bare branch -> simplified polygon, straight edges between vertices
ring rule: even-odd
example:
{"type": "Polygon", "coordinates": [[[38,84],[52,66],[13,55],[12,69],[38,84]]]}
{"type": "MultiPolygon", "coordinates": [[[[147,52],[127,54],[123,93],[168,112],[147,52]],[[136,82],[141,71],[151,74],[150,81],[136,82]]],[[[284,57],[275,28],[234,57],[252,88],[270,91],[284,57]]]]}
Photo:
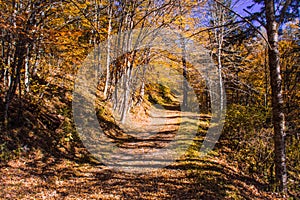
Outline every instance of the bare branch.
{"type": "Polygon", "coordinates": [[[217,0],[212,0],[214,1],[218,4],[225,8],[239,17],[244,20],[259,33],[266,42],[268,45],[270,49],[271,47],[271,46],[267,39],[260,30],[259,30],[246,18],[242,16],[227,6],[217,0]]]}
{"type": "Polygon", "coordinates": [[[209,27],[210,28],[203,29],[197,32],[192,34],[189,36],[187,37],[192,37],[201,33],[204,32],[218,28],[225,27],[231,25],[239,24],[240,23],[244,23],[244,21],[239,21],[232,23],[232,22],[217,26],[209,27]]]}
{"type": "Polygon", "coordinates": [[[291,3],[291,0],[286,0],[285,3],[285,4],[281,11],[280,12],[280,17],[278,23],[279,24],[281,24],[283,22],[285,15],[285,14],[287,10],[287,9],[291,3]]]}
{"type": "MultiPolygon", "coordinates": [[[[254,19],[258,22],[259,22],[259,24],[263,26],[264,27],[265,27],[265,23],[262,21],[258,19],[254,19]]],[[[248,11],[249,10],[244,9],[242,10],[244,11],[248,14],[250,15],[253,14],[248,11]]]]}

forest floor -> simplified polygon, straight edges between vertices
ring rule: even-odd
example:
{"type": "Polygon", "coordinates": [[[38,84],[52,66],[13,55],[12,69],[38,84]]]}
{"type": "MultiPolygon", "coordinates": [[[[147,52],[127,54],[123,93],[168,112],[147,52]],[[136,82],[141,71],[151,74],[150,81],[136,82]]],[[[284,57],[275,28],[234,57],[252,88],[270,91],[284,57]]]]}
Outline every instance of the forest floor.
{"type": "MultiPolygon", "coordinates": [[[[207,199],[211,200],[220,199],[276,199],[274,195],[264,192],[265,185],[254,178],[246,175],[231,164],[227,163],[220,153],[214,152],[204,157],[200,157],[184,154],[171,164],[166,167],[154,169],[143,173],[132,173],[129,171],[118,171],[104,165],[86,162],[80,162],[64,158],[58,158],[40,151],[35,151],[27,155],[11,160],[0,167],[0,199],[179,199],[207,199]]],[[[191,112],[183,114],[178,110],[170,108],[164,109],[160,107],[152,107],[148,114],[149,118],[145,118],[142,113],[134,113],[128,117],[128,121],[131,126],[125,125],[120,127],[127,132],[129,132],[139,139],[134,142],[138,142],[142,148],[160,145],[164,142],[175,137],[175,133],[182,128],[181,124],[188,124],[197,123],[191,112]]],[[[204,129],[207,124],[206,120],[210,116],[200,115],[200,121],[204,129]]],[[[132,145],[133,141],[131,141],[123,145],[132,145]]],[[[186,132],[186,126],[182,129],[186,132]]],[[[191,150],[188,151],[192,154],[191,150]]]]}

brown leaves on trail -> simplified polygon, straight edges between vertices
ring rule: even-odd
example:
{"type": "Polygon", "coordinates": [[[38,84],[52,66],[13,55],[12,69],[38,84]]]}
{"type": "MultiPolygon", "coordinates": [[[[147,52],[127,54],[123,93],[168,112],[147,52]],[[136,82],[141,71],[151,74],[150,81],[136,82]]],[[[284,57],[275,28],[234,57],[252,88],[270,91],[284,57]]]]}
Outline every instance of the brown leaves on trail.
{"type": "Polygon", "coordinates": [[[242,175],[222,161],[215,158],[209,158],[201,160],[191,161],[181,161],[164,169],[159,169],[149,173],[139,174],[134,174],[114,171],[104,166],[94,166],[90,164],[82,163],[77,163],[73,161],[61,159],[55,159],[52,157],[46,157],[40,153],[28,157],[10,161],[7,165],[1,167],[0,172],[0,199],[275,199],[271,196],[264,192],[261,192],[262,184],[246,176],[242,175]]]}
{"type": "MultiPolygon", "coordinates": [[[[201,159],[196,154],[192,147],[188,152],[177,161],[170,166],[145,173],[130,173],[112,170],[105,166],[65,159],[60,156],[56,157],[42,152],[42,150],[35,150],[22,157],[15,160],[11,160],[6,164],[0,164],[0,199],[48,199],[77,199],[139,199],[205,199],[209,200],[214,199],[275,199],[275,197],[265,192],[266,185],[253,178],[249,177],[244,174],[221,157],[219,153],[216,153],[201,159]]],[[[156,132],[152,137],[169,137],[173,136],[165,133],[166,131],[177,130],[183,115],[191,122],[192,113],[181,113],[177,110],[164,110],[156,108],[151,110],[148,114],[144,114],[142,118],[130,118],[134,123],[130,128],[140,130],[138,126],[142,119],[149,116],[149,123],[145,123],[144,129],[145,133],[152,131],[156,132]]],[[[208,116],[201,115],[202,122],[198,125],[206,130],[208,116]]],[[[107,132],[117,128],[115,124],[111,127],[107,127],[107,132]]],[[[77,148],[73,149],[79,154],[78,158],[82,155],[77,148]]],[[[150,143],[146,139],[152,136],[146,135],[145,142],[150,143]]],[[[163,143],[154,140],[159,146],[163,143]]],[[[64,131],[56,129],[57,134],[64,131]]],[[[44,147],[50,148],[45,142],[44,147]]],[[[123,142],[125,146],[131,144],[123,142]]],[[[64,120],[62,117],[58,120],[64,120]]],[[[194,144],[196,150],[197,144],[194,144]]]]}

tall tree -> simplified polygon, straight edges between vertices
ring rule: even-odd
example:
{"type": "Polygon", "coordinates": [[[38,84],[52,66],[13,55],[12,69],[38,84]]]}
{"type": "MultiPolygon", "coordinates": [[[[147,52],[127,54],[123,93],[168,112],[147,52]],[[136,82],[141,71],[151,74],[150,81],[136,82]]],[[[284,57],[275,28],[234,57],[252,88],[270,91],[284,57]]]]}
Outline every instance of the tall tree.
{"type": "Polygon", "coordinates": [[[270,79],[272,98],[272,111],[274,131],[274,154],[276,185],[277,189],[281,192],[287,193],[287,174],[286,163],[285,140],[286,133],[285,132],[285,123],[284,106],[282,86],[282,81],[280,63],[279,44],[278,46],[279,38],[279,32],[283,24],[288,21],[297,16],[299,17],[299,2],[296,0],[279,1],[277,0],[254,0],[255,3],[263,3],[262,11],[261,15],[263,20],[258,20],[262,23],[264,23],[267,33],[268,41],[269,45],[268,54],[268,62],[270,74],[270,79]]]}
{"type": "Polygon", "coordinates": [[[108,89],[110,77],[110,60],[111,38],[112,27],[113,9],[113,1],[111,0],[108,3],[107,9],[108,21],[107,41],[107,53],[106,72],[106,76],[104,92],[104,96],[106,99],[107,95],[108,89]]]}
{"type": "MultiPolygon", "coordinates": [[[[285,121],[283,109],[282,81],[280,69],[280,60],[278,44],[278,27],[279,23],[276,21],[275,12],[275,5],[274,0],[265,0],[264,2],[266,10],[265,9],[266,19],[266,27],[267,31],[268,39],[270,46],[268,53],[269,58],[268,63],[269,63],[270,77],[272,93],[272,101],[273,117],[274,133],[275,155],[275,164],[276,180],[279,186],[279,190],[286,192],[287,190],[287,174],[286,165],[285,142],[285,121]]],[[[290,2],[291,1],[287,1],[286,3],[287,7],[290,2]]]]}
{"type": "Polygon", "coordinates": [[[211,34],[211,42],[213,46],[213,47],[210,48],[215,56],[216,57],[218,73],[219,77],[220,97],[220,109],[222,112],[224,105],[224,95],[225,91],[223,89],[224,87],[222,78],[223,68],[223,64],[222,60],[224,59],[224,44],[227,36],[232,32],[239,26],[233,25],[236,17],[230,12],[230,10],[225,8],[224,5],[228,8],[232,9],[232,1],[230,0],[221,0],[221,4],[214,1],[208,1],[208,7],[209,23],[215,29],[212,29],[211,34]]]}
{"type": "MultiPolygon", "coordinates": [[[[285,141],[285,124],[284,107],[282,87],[282,82],[280,64],[280,58],[278,42],[279,42],[279,32],[284,23],[298,17],[299,19],[299,2],[296,0],[279,1],[281,0],[253,0],[254,4],[252,6],[256,4],[261,4],[262,11],[257,13],[248,13],[251,15],[251,19],[257,20],[262,25],[266,28],[267,32],[268,47],[268,61],[270,76],[270,80],[272,96],[272,110],[274,133],[274,158],[275,166],[276,186],[279,191],[287,193],[287,175],[286,164],[285,141]]],[[[218,0],[213,0],[220,5],[246,20],[248,23],[248,20],[240,15],[218,0]]],[[[255,26],[251,24],[253,28],[255,26]]]]}

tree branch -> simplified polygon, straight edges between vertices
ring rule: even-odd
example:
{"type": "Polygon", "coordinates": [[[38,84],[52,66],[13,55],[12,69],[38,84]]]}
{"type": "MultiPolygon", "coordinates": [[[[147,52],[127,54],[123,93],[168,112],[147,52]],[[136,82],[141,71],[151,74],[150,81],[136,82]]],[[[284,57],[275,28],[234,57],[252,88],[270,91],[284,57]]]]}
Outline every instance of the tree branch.
{"type": "MultiPolygon", "coordinates": [[[[264,27],[266,26],[264,22],[256,18],[255,20],[258,22],[264,27]]],[[[248,11],[249,10],[243,9],[243,10],[243,11],[250,15],[253,14],[248,11]]]]}
{"type": "Polygon", "coordinates": [[[214,1],[218,4],[225,8],[226,9],[233,13],[239,17],[244,20],[259,33],[266,42],[269,47],[270,49],[271,47],[271,46],[268,41],[267,39],[260,30],[257,29],[247,18],[243,17],[239,14],[227,6],[217,0],[212,0],[214,1]]]}
{"type": "Polygon", "coordinates": [[[283,22],[285,15],[285,14],[287,10],[287,9],[291,3],[291,0],[286,0],[285,4],[281,11],[280,12],[280,17],[278,23],[279,24],[281,24],[283,22]]]}
{"type": "Polygon", "coordinates": [[[239,22],[230,23],[232,22],[224,24],[223,25],[215,26],[204,29],[192,34],[193,35],[191,35],[187,37],[192,37],[203,32],[211,30],[218,28],[225,27],[229,25],[233,25],[245,22],[243,21],[237,21],[239,22]]]}

